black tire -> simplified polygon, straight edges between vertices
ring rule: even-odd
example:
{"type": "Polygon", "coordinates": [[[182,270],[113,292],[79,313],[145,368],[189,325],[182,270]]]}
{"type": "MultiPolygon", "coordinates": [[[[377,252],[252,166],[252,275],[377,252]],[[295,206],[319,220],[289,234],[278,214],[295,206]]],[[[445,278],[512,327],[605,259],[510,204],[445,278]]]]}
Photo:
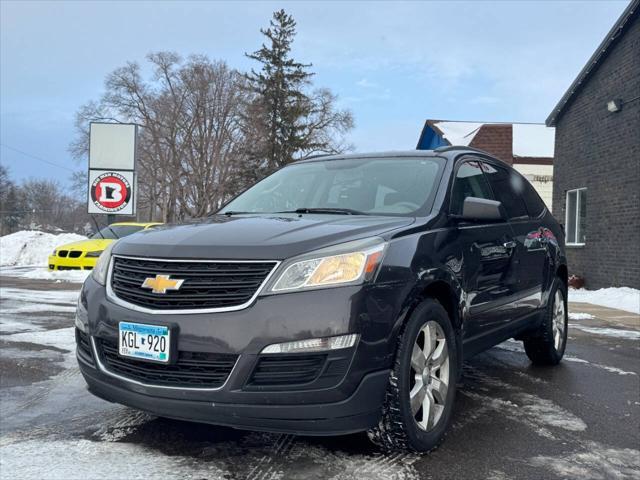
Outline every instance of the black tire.
{"type": "MultiPolygon", "coordinates": [[[[447,313],[440,303],[431,298],[421,303],[410,316],[399,337],[395,361],[391,373],[383,407],[382,417],[377,427],[369,430],[368,435],[372,442],[386,451],[413,451],[425,453],[437,448],[443,440],[450,423],[456,391],[456,382],[458,378],[458,356],[454,329],[447,313]],[[440,366],[440,375],[448,374],[448,387],[442,404],[438,405],[439,418],[429,430],[421,429],[411,409],[409,394],[416,381],[413,373],[411,356],[416,342],[420,342],[419,335],[428,322],[437,322],[441,329],[438,334],[444,334],[448,355],[448,367],[445,372],[440,366]]],[[[423,410],[418,410],[417,416],[424,415],[423,410]]]]}
{"type": "Polygon", "coordinates": [[[530,335],[523,340],[525,351],[532,363],[536,365],[557,365],[561,360],[566,349],[568,320],[567,289],[566,284],[556,277],[551,288],[548,305],[542,322],[537,332],[530,335]],[[563,326],[562,337],[558,345],[556,341],[554,326],[554,317],[558,310],[558,294],[561,299],[561,308],[563,319],[563,326]]]}

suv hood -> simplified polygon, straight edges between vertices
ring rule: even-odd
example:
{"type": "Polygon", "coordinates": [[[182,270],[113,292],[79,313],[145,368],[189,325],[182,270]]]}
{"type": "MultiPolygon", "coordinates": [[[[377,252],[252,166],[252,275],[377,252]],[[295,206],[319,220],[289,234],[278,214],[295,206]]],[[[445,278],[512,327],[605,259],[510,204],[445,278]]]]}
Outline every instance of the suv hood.
{"type": "Polygon", "coordinates": [[[217,215],[199,222],[146,230],[119,240],[114,249],[114,254],[145,257],[169,258],[212,259],[281,260],[335,244],[382,234],[401,227],[411,225],[416,219],[408,217],[354,216],[311,214],[295,215],[252,215],[227,217],[223,215],[217,215]]]}

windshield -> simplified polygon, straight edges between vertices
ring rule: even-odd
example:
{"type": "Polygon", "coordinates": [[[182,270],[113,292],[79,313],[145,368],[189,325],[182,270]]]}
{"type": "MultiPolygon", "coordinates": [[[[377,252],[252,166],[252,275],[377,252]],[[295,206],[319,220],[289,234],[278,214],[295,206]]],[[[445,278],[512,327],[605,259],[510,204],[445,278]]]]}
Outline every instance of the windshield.
{"type": "Polygon", "coordinates": [[[116,225],[112,225],[104,228],[98,233],[94,233],[90,238],[95,239],[99,239],[103,238],[108,239],[118,239],[130,235],[143,229],[145,227],[139,226],[122,225],[120,226],[116,225]]]}
{"type": "Polygon", "coordinates": [[[219,213],[274,213],[291,212],[312,213],[315,209],[320,213],[344,213],[378,215],[411,215],[430,207],[444,163],[443,159],[431,157],[427,158],[410,158],[350,159],[319,161],[291,165],[278,171],[256,184],[225,206],[219,213]]]}

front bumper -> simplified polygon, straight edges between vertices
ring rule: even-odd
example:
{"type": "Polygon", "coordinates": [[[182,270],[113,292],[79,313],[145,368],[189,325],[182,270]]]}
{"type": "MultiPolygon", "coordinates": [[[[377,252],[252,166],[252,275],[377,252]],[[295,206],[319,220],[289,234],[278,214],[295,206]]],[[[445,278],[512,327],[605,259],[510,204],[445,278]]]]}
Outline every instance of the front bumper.
{"type": "Polygon", "coordinates": [[[76,323],[92,340],[94,362],[87,362],[78,354],[79,365],[90,391],[99,397],[161,416],[248,429],[296,433],[311,435],[333,435],[365,430],[378,422],[393,356],[395,343],[392,334],[397,316],[396,303],[399,296],[393,288],[350,287],[259,297],[250,308],[233,312],[179,315],[148,314],[130,310],[109,301],[105,295],[105,290],[90,277],[82,290],[89,310],[80,309],[76,323]],[[177,347],[179,351],[216,353],[237,355],[237,362],[223,385],[216,389],[178,388],[155,385],[115,375],[101,359],[101,353],[96,341],[116,340],[119,321],[178,326],[179,333],[177,347]],[[340,357],[349,357],[343,368],[329,380],[320,378],[306,384],[254,386],[251,382],[265,346],[284,341],[349,334],[360,333],[360,340],[355,347],[329,353],[325,370],[329,370],[330,360],[340,357]]]}
{"type": "MultiPolygon", "coordinates": [[[[266,402],[258,404],[228,403],[181,398],[166,398],[140,391],[130,385],[118,384],[101,372],[84,364],[79,361],[81,371],[88,385],[89,392],[108,401],[125,405],[163,417],[226,426],[241,429],[281,432],[308,435],[338,435],[358,432],[376,425],[380,417],[380,408],[388,379],[388,370],[376,372],[366,376],[353,394],[341,401],[326,403],[304,403],[283,405],[266,402]]],[[[274,399],[279,393],[271,393],[274,399]]]]}
{"type": "Polygon", "coordinates": [[[86,257],[82,256],[77,258],[61,257],[50,255],[48,258],[48,265],[50,270],[91,270],[95,267],[98,257],[86,257]]]}

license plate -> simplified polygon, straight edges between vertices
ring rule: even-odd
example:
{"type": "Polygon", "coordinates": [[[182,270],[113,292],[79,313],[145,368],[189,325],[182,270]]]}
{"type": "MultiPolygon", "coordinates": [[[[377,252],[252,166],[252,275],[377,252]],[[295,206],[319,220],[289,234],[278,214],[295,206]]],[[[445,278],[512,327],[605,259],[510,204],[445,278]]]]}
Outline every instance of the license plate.
{"type": "Polygon", "coordinates": [[[170,332],[169,327],[125,322],[119,322],[119,355],[124,356],[160,362],[165,363],[169,361],[170,347],[170,332]]]}

